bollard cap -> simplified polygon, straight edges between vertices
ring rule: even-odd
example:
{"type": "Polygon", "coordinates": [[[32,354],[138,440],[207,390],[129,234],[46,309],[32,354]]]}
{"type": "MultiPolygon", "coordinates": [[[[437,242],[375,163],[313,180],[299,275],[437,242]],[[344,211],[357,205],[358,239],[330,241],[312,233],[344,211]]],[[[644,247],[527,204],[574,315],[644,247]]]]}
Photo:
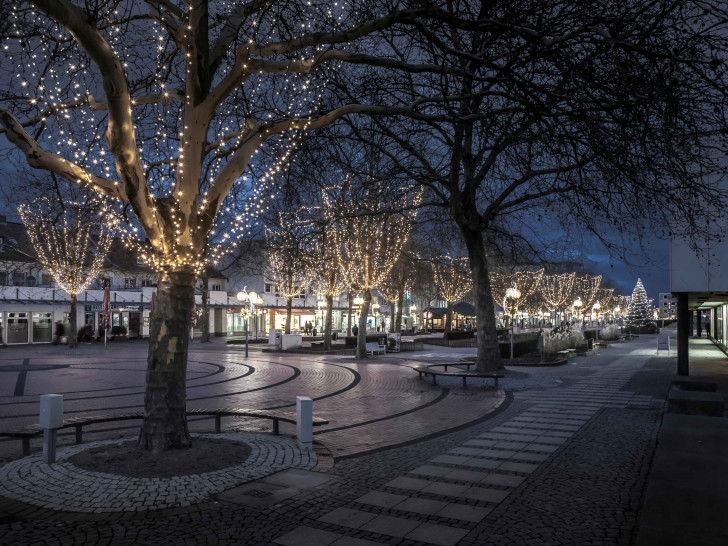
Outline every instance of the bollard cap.
{"type": "Polygon", "coordinates": [[[59,394],[47,394],[40,397],[40,412],[39,423],[42,428],[49,429],[61,428],[63,425],[63,395],[59,394]]]}

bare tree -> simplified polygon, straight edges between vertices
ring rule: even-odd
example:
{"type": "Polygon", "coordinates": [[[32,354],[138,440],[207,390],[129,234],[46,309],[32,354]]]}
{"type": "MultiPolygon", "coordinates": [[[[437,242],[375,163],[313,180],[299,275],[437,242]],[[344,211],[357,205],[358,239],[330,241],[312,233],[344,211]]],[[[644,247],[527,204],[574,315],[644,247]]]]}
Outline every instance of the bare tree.
{"type": "Polygon", "coordinates": [[[432,268],[435,282],[442,296],[445,300],[447,305],[447,311],[445,329],[446,333],[452,331],[453,311],[453,304],[461,299],[471,288],[472,279],[467,270],[467,258],[447,256],[442,256],[432,261],[432,268]]]}
{"type": "Polygon", "coordinates": [[[570,231],[589,230],[607,246],[615,248],[610,233],[666,232],[667,224],[695,233],[706,233],[706,219],[727,196],[712,176],[722,174],[719,131],[724,127],[725,31],[701,1],[592,3],[551,0],[542,2],[457,0],[441,4],[443,11],[417,21],[418,35],[409,36],[391,28],[381,41],[367,40],[368,52],[395,49],[390,58],[440,68],[411,74],[406,83],[381,70],[365,79],[348,73],[338,90],[351,101],[375,93],[396,107],[417,103],[418,117],[375,119],[377,126],[351,124],[352,136],[374,145],[427,190],[422,204],[447,211],[467,246],[478,319],[478,370],[502,368],[493,321],[494,306],[487,250],[504,229],[514,234],[534,222],[570,231]]]}

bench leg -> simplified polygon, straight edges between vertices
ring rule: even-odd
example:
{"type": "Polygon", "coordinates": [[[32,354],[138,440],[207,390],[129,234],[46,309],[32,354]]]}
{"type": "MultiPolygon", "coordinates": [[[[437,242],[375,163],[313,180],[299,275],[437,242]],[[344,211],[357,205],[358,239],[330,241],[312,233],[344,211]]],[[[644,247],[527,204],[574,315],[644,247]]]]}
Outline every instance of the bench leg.
{"type": "Polygon", "coordinates": [[[467,388],[466,381],[466,376],[464,376],[462,377],[463,383],[463,387],[464,389],[467,388]]]}
{"type": "Polygon", "coordinates": [[[273,434],[275,435],[279,435],[279,420],[277,419],[273,419],[273,428],[272,426],[273,434]]]}
{"type": "Polygon", "coordinates": [[[76,444],[82,444],[83,439],[82,438],[82,425],[78,424],[80,425],[75,425],[75,438],[76,444]]]}
{"type": "Polygon", "coordinates": [[[221,433],[221,415],[215,415],[215,432],[217,433],[221,433]]]}
{"type": "Polygon", "coordinates": [[[447,371],[448,369],[448,364],[445,364],[444,366],[444,370],[447,371]]]}
{"type": "Polygon", "coordinates": [[[437,385],[436,380],[436,375],[434,374],[432,374],[433,380],[433,385],[437,385]]]}
{"type": "Polygon", "coordinates": [[[30,438],[24,437],[25,438],[21,438],[22,442],[22,445],[23,455],[26,456],[30,455],[30,438]]]}
{"type": "Polygon", "coordinates": [[[498,389],[498,384],[499,378],[497,377],[495,377],[494,380],[495,389],[498,389]]]}

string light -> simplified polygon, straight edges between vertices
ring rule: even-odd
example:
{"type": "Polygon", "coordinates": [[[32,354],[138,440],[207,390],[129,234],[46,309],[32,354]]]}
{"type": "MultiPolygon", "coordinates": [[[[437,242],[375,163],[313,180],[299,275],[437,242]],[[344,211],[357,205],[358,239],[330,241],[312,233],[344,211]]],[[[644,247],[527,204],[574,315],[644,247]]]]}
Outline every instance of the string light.
{"type": "Polygon", "coordinates": [[[464,257],[442,256],[432,262],[432,267],[435,284],[438,286],[443,297],[449,304],[459,301],[472,287],[472,278],[468,273],[468,259],[464,257]]]}
{"type": "Polygon", "coordinates": [[[53,211],[52,203],[46,198],[41,198],[28,205],[21,205],[18,210],[37,258],[41,264],[52,276],[57,284],[70,295],[75,296],[87,288],[100,272],[113,240],[113,231],[116,224],[115,220],[97,223],[85,217],[80,204],[71,202],[64,203],[65,212],[58,216],[50,213],[53,211]]]}

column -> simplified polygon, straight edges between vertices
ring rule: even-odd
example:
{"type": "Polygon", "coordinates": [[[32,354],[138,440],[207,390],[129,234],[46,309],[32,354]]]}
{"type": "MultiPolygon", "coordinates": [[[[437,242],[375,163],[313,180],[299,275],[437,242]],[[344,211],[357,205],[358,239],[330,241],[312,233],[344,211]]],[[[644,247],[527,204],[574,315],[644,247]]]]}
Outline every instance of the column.
{"type": "Polygon", "coordinates": [[[699,308],[696,312],[697,317],[696,321],[696,325],[697,333],[696,335],[699,339],[702,335],[702,314],[699,308]]]}
{"type": "Polygon", "coordinates": [[[689,367],[688,348],[689,340],[692,329],[692,311],[688,309],[688,293],[682,292],[677,294],[677,316],[678,320],[677,335],[677,375],[689,376],[689,367]]]}

